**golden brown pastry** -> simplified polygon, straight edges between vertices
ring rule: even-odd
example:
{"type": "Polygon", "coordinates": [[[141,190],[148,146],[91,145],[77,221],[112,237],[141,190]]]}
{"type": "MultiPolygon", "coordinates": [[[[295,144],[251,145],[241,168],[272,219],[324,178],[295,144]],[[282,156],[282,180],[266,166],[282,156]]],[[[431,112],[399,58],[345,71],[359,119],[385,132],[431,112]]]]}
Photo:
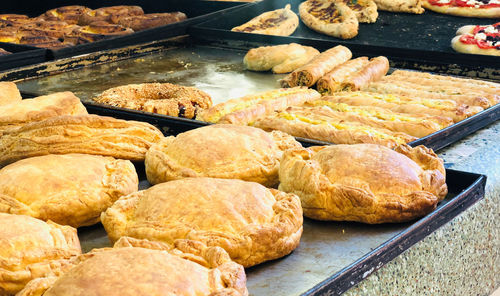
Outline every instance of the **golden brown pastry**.
{"type": "Polygon", "coordinates": [[[123,236],[161,241],[171,244],[177,239],[190,239],[202,242],[210,246],[216,246],[224,248],[235,262],[247,267],[287,255],[297,247],[302,233],[302,212],[299,198],[292,194],[286,194],[274,189],[269,189],[257,183],[231,179],[199,178],[188,178],[156,185],[146,190],[131,194],[120,199],[100,217],[111,240],[114,241],[123,236]]]}
{"type": "Polygon", "coordinates": [[[331,94],[340,91],[342,83],[352,74],[362,69],[369,62],[367,57],[360,57],[355,59],[350,60],[336,67],[331,71],[327,73],[323,76],[317,81],[317,87],[318,91],[322,94],[331,94]]]}
{"type": "Polygon", "coordinates": [[[290,4],[286,4],[285,8],[266,12],[237,27],[232,28],[231,31],[270,35],[285,36],[292,35],[298,26],[299,22],[298,16],[291,10],[290,4]]]}
{"type": "Polygon", "coordinates": [[[250,125],[257,119],[273,113],[276,111],[280,111],[292,106],[298,106],[302,105],[306,102],[320,98],[321,96],[317,91],[303,87],[297,87],[288,89],[278,89],[250,95],[235,99],[232,99],[216,105],[211,108],[202,111],[197,117],[198,120],[215,123],[227,123],[245,125],[250,125]]]}
{"type": "Polygon", "coordinates": [[[129,161],[94,155],[78,154],[57,155],[51,154],[21,160],[0,169],[0,212],[28,215],[43,220],[51,220],[59,224],[77,227],[91,225],[99,222],[100,214],[120,197],[138,190],[138,178],[133,164],[129,161]]]}
{"type": "Polygon", "coordinates": [[[373,0],[342,0],[342,2],[346,4],[355,14],[357,18],[359,23],[375,23],[378,17],[377,6],[373,0]]]}
{"type": "Polygon", "coordinates": [[[85,43],[98,41],[109,38],[114,37],[130,34],[134,32],[131,28],[126,28],[120,25],[115,24],[111,24],[103,21],[95,22],[88,25],[81,27],[75,28],[72,32],[68,34],[66,39],[73,43],[77,44],[81,44],[85,43]],[[77,42],[74,41],[77,40],[77,42]]]}
{"type": "Polygon", "coordinates": [[[74,267],[59,277],[52,276],[33,280],[17,296],[35,296],[42,295],[46,296],[67,295],[81,296],[94,295],[120,296],[181,295],[225,295],[244,296],[248,295],[245,272],[242,266],[231,261],[228,255],[223,249],[216,247],[208,247],[199,242],[186,240],[177,240],[174,247],[162,243],[130,238],[122,238],[115,244],[114,248],[96,249],[71,261],[74,267]]]}
{"type": "Polygon", "coordinates": [[[401,12],[417,14],[421,14],[426,10],[422,7],[424,0],[374,0],[377,6],[378,10],[382,10],[394,12],[401,12]]]}
{"type": "Polygon", "coordinates": [[[389,69],[389,62],[387,58],[383,56],[373,58],[359,70],[350,74],[341,84],[340,88],[345,91],[353,91],[360,90],[364,86],[371,82],[380,80],[384,75],[386,75],[389,69]]]}
{"type": "Polygon", "coordinates": [[[180,12],[170,12],[168,13],[155,13],[140,15],[126,16],[118,18],[116,23],[124,27],[130,28],[136,32],[155,27],[167,25],[173,23],[179,22],[184,20],[188,18],[184,13],[180,12]]]}
{"type": "Polygon", "coordinates": [[[40,96],[32,99],[26,99],[3,106],[0,110],[0,132],[6,129],[23,125],[30,122],[39,121],[49,118],[64,115],[82,115],[87,114],[87,110],[83,105],[78,97],[77,97],[71,92],[60,92],[44,96],[40,96]]]}
{"type": "Polygon", "coordinates": [[[8,104],[17,103],[21,102],[22,98],[20,93],[15,83],[11,82],[0,82],[0,106],[8,104]]]}
{"type": "Polygon", "coordinates": [[[256,182],[269,186],[277,185],[278,179],[278,169],[281,156],[286,149],[301,146],[292,136],[279,132],[268,133],[253,127],[222,124],[218,124],[199,128],[180,134],[175,137],[167,137],[151,147],[146,154],[145,164],[147,177],[150,183],[155,184],[168,181],[190,177],[209,177],[233,179],[239,179],[256,182]]]}
{"type": "Polygon", "coordinates": [[[167,115],[189,118],[194,118],[200,110],[208,108],[212,106],[212,101],[210,95],[193,87],[188,87],[176,85],[168,83],[145,83],[141,84],[132,84],[115,87],[105,91],[93,99],[96,102],[124,108],[128,108],[167,115]]]}
{"type": "Polygon", "coordinates": [[[143,9],[139,6],[130,6],[120,5],[118,6],[102,7],[91,11],[87,11],[81,15],[78,21],[78,25],[88,25],[94,22],[100,22],[117,23],[120,18],[123,17],[128,16],[143,15],[144,13],[143,9]]]}
{"type": "Polygon", "coordinates": [[[49,10],[40,16],[38,19],[48,21],[64,21],[70,24],[77,24],[79,19],[82,15],[87,13],[91,11],[91,9],[87,7],[83,6],[75,5],[65,6],[49,10]]]}
{"type": "Polygon", "coordinates": [[[293,87],[296,86],[304,86],[311,87],[324,75],[347,61],[352,57],[352,53],[348,48],[341,45],[339,45],[316,56],[308,63],[289,74],[288,84],[293,87]]]}
{"type": "Polygon", "coordinates": [[[164,136],[157,128],[147,123],[121,120],[108,117],[93,115],[81,115],[77,116],[60,116],[47,119],[42,121],[29,123],[21,127],[5,130],[0,138],[0,167],[24,158],[50,154],[58,154],[79,153],[110,156],[117,158],[139,161],[144,160],[146,152],[152,144],[157,142],[164,136]]]}
{"type": "Polygon", "coordinates": [[[243,60],[246,69],[254,71],[267,71],[271,70],[275,73],[281,74],[291,72],[307,63],[315,56],[319,54],[319,51],[310,46],[303,46],[295,43],[286,44],[273,46],[266,46],[250,49],[245,56],[243,60]]]}
{"type": "Polygon", "coordinates": [[[69,259],[82,253],[76,229],[69,226],[62,226],[50,221],[46,222],[28,216],[0,213],[0,295],[13,295],[22,289],[30,280],[43,277],[57,276],[70,267],[69,259]]]}
{"type": "Polygon", "coordinates": [[[280,190],[297,194],[301,199],[305,216],[313,219],[341,221],[356,221],[373,224],[378,223],[392,223],[409,221],[425,215],[434,210],[438,202],[446,196],[447,192],[443,162],[432,150],[422,146],[412,148],[406,145],[397,146],[394,150],[378,145],[368,144],[338,145],[315,147],[287,151],[284,155],[280,169],[280,190]]]}

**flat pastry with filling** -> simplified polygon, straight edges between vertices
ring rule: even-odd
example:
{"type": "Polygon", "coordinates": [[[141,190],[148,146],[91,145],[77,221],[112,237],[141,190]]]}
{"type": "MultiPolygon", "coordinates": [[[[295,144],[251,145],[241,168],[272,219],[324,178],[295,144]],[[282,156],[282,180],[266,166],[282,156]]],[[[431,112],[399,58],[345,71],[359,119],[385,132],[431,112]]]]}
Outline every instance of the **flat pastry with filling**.
{"type": "Polygon", "coordinates": [[[20,126],[30,122],[40,121],[45,119],[62,115],[83,115],[88,114],[86,109],[78,97],[77,97],[71,92],[61,92],[44,96],[40,96],[32,99],[26,99],[3,106],[0,110],[0,132],[5,129],[20,126]]]}
{"type": "Polygon", "coordinates": [[[359,23],[355,13],[347,4],[342,1],[320,0],[309,0],[302,2],[299,6],[299,11],[300,17],[304,24],[311,29],[320,33],[339,38],[346,39],[354,38],[358,33],[359,23]]]}
{"type": "Polygon", "coordinates": [[[20,93],[15,83],[11,82],[0,82],[0,106],[14,103],[18,103],[21,102],[22,98],[20,93]]]}
{"type": "Polygon", "coordinates": [[[32,296],[36,295],[53,296],[64,296],[68,295],[79,296],[97,295],[118,296],[183,295],[221,295],[247,296],[246,277],[242,266],[231,261],[227,253],[223,249],[216,247],[208,247],[199,242],[184,240],[176,241],[174,247],[162,243],[130,238],[121,238],[113,248],[95,249],[72,260],[73,268],[60,276],[50,276],[33,280],[17,296],[32,296]]]}
{"type": "Polygon", "coordinates": [[[260,34],[283,36],[288,36],[292,34],[298,26],[299,22],[298,16],[292,11],[289,3],[284,8],[266,12],[252,19],[246,23],[231,29],[231,31],[238,32],[242,32],[260,34]]]}
{"type": "Polygon", "coordinates": [[[155,13],[140,15],[127,16],[119,18],[117,22],[119,25],[130,28],[135,32],[144,30],[155,27],[167,25],[173,23],[179,22],[188,18],[184,13],[180,12],[169,12],[167,13],[155,13]]]}
{"type": "Polygon", "coordinates": [[[141,84],[132,84],[115,87],[105,91],[93,99],[96,102],[123,108],[127,108],[178,117],[194,118],[200,110],[206,109],[212,106],[212,101],[210,95],[193,87],[188,87],[167,83],[145,83],[141,84]]]}
{"type": "Polygon", "coordinates": [[[423,146],[412,148],[406,145],[397,146],[394,150],[378,145],[368,144],[340,145],[310,147],[306,149],[289,150],[285,153],[280,168],[280,190],[297,194],[301,199],[305,216],[314,219],[340,221],[355,221],[372,224],[381,223],[395,223],[409,221],[430,213],[447,194],[443,161],[430,149],[423,146]]]}
{"type": "Polygon", "coordinates": [[[46,222],[28,216],[0,213],[0,295],[13,295],[23,289],[28,282],[34,279],[53,276],[57,276],[71,267],[70,259],[81,254],[80,242],[78,238],[76,229],[69,226],[62,226],[50,221],[46,222]]]}
{"type": "Polygon", "coordinates": [[[94,155],[78,154],[57,155],[51,154],[21,160],[0,169],[0,212],[27,215],[43,220],[51,220],[59,224],[77,227],[91,225],[99,222],[101,213],[120,197],[138,190],[138,177],[133,164],[129,161],[94,155]]]}
{"type": "Polygon", "coordinates": [[[151,147],[147,153],[145,162],[147,178],[153,184],[190,177],[207,177],[237,179],[256,182],[269,186],[277,185],[278,179],[279,162],[284,150],[301,146],[294,138],[284,133],[278,132],[269,133],[253,127],[223,124],[218,124],[199,128],[182,133],[176,136],[167,137],[151,147]]]}
{"type": "Polygon", "coordinates": [[[302,231],[303,218],[299,198],[293,194],[287,194],[274,189],[269,189],[257,183],[231,179],[199,178],[188,178],[159,184],[146,190],[137,192],[121,198],[100,217],[111,240],[115,241],[123,236],[128,236],[166,242],[172,244],[177,239],[188,239],[198,241],[213,247],[217,246],[226,250],[233,261],[248,267],[270,260],[282,257],[290,253],[298,246],[302,231]]]}
{"type": "Polygon", "coordinates": [[[375,23],[378,17],[377,6],[373,0],[340,0],[345,4],[354,11],[359,23],[375,23]]]}
{"type": "Polygon", "coordinates": [[[36,122],[31,122],[20,127],[5,130],[0,138],[0,167],[24,158],[52,154],[61,154],[78,153],[109,156],[136,161],[144,161],[146,152],[152,144],[163,138],[163,134],[155,127],[147,123],[121,120],[109,117],[94,115],[81,115],[75,116],[63,115],[36,122]]]}

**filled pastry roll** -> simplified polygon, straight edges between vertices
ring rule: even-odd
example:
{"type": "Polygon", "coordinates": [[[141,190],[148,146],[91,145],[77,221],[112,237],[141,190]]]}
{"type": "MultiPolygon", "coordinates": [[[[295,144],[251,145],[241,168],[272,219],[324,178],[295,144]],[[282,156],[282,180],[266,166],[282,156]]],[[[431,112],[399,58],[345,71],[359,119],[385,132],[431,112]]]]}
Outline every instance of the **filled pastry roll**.
{"type": "Polygon", "coordinates": [[[360,90],[360,88],[369,83],[381,79],[385,75],[386,75],[389,69],[389,62],[387,58],[383,56],[378,56],[380,57],[373,58],[365,65],[358,71],[353,73],[345,79],[345,81],[341,84],[340,88],[345,91],[351,91],[360,90]]]}
{"type": "Polygon", "coordinates": [[[341,90],[341,86],[345,79],[349,77],[352,74],[358,71],[364,67],[369,62],[367,57],[361,57],[348,61],[338,66],[334,69],[326,74],[317,81],[317,90],[322,94],[331,94],[341,90]]]}

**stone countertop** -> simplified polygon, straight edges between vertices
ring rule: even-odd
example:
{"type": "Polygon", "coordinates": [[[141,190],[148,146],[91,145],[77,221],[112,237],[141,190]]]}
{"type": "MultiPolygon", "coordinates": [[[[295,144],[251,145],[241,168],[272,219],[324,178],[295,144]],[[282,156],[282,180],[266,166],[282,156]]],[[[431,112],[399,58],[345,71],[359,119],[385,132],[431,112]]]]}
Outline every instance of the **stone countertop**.
{"type": "Polygon", "coordinates": [[[454,169],[487,175],[486,193],[483,199],[425,238],[348,291],[343,295],[488,295],[500,286],[500,121],[499,121],[446,148],[437,152],[445,161],[445,167],[454,169]]]}

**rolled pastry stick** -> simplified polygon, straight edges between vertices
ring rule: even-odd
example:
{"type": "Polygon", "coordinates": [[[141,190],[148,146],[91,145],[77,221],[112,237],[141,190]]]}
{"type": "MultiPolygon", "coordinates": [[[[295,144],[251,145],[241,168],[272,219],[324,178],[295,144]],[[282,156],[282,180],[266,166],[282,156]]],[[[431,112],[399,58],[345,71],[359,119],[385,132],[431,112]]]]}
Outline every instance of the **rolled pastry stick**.
{"type": "Polygon", "coordinates": [[[228,123],[244,125],[252,124],[256,119],[274,112],[286,109],[288,107],[301,105],[309,101],[322,97],[316,90],[300,87],[286,89],[279,89],[246,96],[239,98],[230,100],[202,111],[196,118],[199,120],[215,123],[228,123]]]}
{"type": "Polygon", "coordinates": [[[348,61],[338,66],[334,69],[326,74],[317,81],[317,90],[322,94],[331,94],[341,90],[341,85],[343,81],[353,73],[357,72],[365,66],[369,62],[367,57],[360,57],[355,59],[348,61]]]}
{"type": "Polygon", "coordinates": [[[377,6],[378,10],[382,10],[394,12],[404,12],[408,13],[421,14],[425,11],[422,5],[423,0],[374,0],[377,6]]]}
{"type": "Polygon", "coordinates": [[[343,103],[352,106],[370,106],[384,108],[395,112],[411,114],[423,114],[448,117],[457,122],[467,118],[485,109],[477,106],[468,106],[459,104],[452,100],[439,100],[412,98],[390,94],[381,94],[365,92],[342,92],[337,93],[332,96],[323,96],[320,100],[329,101],[335,103],[343,103]]]}
{"type": "Polygon", "coordinates": [[[378,56],[380,57],[373,58],[363,67],[358,71],[353,73],[345,79],[345,80],[341,85],[341,90],[345,90],[352,91],[358,90],[365,85],[371,82],[376,81],[380,79],[385,75],[386,75],[389,69],[389,62],[387,58],[383,56],[378,56]]]}
{"type": "Polygon", "coordinates": [[[496,88],[500,88],[500,83],[468,78],[463,78],[451,76],[433,74],[425,72],[412,71],[402,70],[395,70],[390,76],[397,76],[425,78],[430,79],[444,81],[448,82],[469,83],[479,86],[491,87],[496,88]]]}
{"type": "Polygon", "coordinates": [[[305,86],[309,87],[313,85],[324,75],[338,66],[349,60],[352,56],[352,52],[347,47],[339,45],[326,51],[313,58],[310,62],[291,73],[290,79],[289,83],[291,87],[298,86],[305,86]]]}
{"type": "Polygon", "coordinates": [[[314,57],[320,54],[318,50],[312,47],[306,46],[304,46],[305,50],[305,54],[301,55],[298,57],[294,59],[288,59],[286,60],[282,63],[277,65],[272,68],[273,73],[281,74],[285,73],[289,73],[306,64],[311,61],[314,57]]]}
{"type": "Polygon", "coordinates": [[[15,83],[11,82],[0,82],[0,105],[4,105],[13,103],[20,102],[22,99],[21,95],[15,83]]]}
{"type": "Polygon", "coordinates": [[[491,105],[488,99],[482,96],[458,95],[452,95],[432,92],[419,90],[416,90],[412,88],[400,86],[392,83],[382,82],[374,82],[361,88],[362,91],[366,91],[379,93],[386,94],[394,94],[401,95],[413,98],[428,99],[435,99],[444,100],[449,99],[454,101],[460,104],[471,106],[478,106],[483,108],[487,108],[491,106],[491,105]]]}

